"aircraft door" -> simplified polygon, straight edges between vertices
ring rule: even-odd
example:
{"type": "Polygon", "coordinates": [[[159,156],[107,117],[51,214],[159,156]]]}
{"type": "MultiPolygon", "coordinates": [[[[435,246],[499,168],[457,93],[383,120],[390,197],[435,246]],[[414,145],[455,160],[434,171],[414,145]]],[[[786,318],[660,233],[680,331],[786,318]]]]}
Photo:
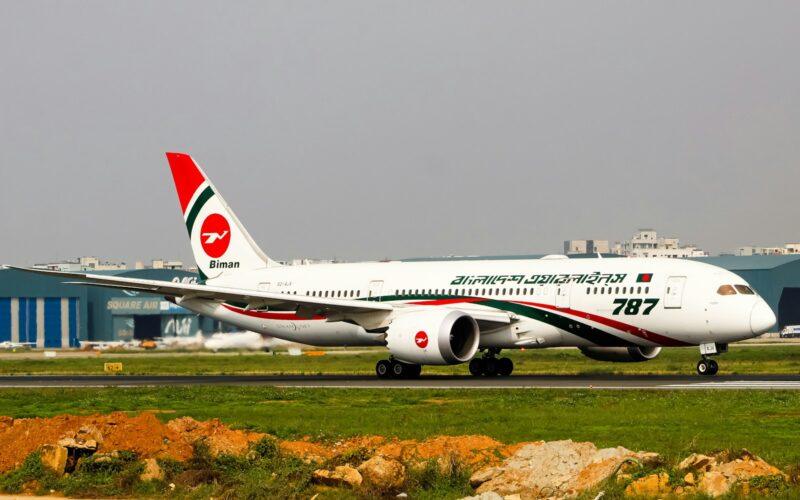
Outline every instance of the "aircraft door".
{"type": "Polygon", "coordinates": [[[682,307],[683,294],[687,277],[683,276],[672,276],[667,279],[664,300],[664,309],[678,309],[682,307]]]}
{"type": "Polygon", "coordinates": [[[374,280],[370,281],[368,289],[368,299],[373,300],[379,300],[382,294],[382,290],[384,282],[381,280],[374,280]]]}
{"type": "Polygon", "coordinates": [[[556,289],[555,306],[561,309],[566,309],[570,307],[570,284],[568,283],[556,285],[556,289]]]}

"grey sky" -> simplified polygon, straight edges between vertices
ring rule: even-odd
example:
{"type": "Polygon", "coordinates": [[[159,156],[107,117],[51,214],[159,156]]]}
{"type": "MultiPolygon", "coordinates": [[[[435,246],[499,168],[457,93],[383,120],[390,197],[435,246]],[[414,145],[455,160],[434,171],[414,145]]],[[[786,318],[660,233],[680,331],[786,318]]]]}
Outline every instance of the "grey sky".
{"type": "Polygon", "coordinates": [[[751,243],[776,244],[799,239],[797,195],[800,178],[800,2],[422,2],[357,2],[0,2],[0,262],[20,264],[86,254],[132,260],[163,256],[190,259],[190,252],[163,151],[183,149],[196,157],[264,250],[273,257],[337,257],[351,260],[433,255],[557,252],[566,238],[625,238],[644,225],[716,252],[751,243]]]}

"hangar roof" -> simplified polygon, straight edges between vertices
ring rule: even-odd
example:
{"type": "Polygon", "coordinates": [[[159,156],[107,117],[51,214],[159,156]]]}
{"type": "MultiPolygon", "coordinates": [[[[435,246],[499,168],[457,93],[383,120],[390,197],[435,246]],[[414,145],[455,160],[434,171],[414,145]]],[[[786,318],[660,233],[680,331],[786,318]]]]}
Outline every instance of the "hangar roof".
{"type": "Polygon", "coordinates": [[[732,271],[743,270],[761,270],[772,269],[793,262],[800,260],[800,255],[756,255],[752,256],[730,256],[702,257],[691,259],[721,267],[732,271]]]}

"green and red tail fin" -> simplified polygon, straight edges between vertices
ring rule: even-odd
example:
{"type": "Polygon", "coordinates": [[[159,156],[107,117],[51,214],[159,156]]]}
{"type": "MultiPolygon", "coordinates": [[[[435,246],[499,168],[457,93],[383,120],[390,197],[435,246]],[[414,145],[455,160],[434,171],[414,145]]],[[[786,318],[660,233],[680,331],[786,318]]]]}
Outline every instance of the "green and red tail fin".
{"type": "Polygon", "coordinates": [[[265,254],[258,246],[199,166],[189,154],[166,152],[184,219],[190,238],[191,246],[198,269],[203,277],[212,279],[221,275],[254,270],[279,265],[265,254]]]}

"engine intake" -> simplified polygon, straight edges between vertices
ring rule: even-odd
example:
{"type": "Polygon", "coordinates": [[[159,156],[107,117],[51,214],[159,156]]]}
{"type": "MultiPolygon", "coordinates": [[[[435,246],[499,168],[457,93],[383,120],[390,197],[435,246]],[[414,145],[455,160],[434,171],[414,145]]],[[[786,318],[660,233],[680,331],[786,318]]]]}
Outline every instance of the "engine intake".
{"type": "Polygon", "coordinates": [[[580,350],[583,355],[591,359],[602,361],[621,362],[641,362],[651,360],[658,356],[661,351],[662,347],[643,347],[635,346],[633,347],[581,347],[580,350]]]}
{"type": "Polygon", "coordinates": [[[450,309],[439,309],[437,310],[419,311],[403,314],[393,319],[386,333],[387,346],[392,355],[399,360],[414,364],[446,365],[462,363],[471,360],[478,348],[480,331],[474,318],[464,312],[450,309]]]}

